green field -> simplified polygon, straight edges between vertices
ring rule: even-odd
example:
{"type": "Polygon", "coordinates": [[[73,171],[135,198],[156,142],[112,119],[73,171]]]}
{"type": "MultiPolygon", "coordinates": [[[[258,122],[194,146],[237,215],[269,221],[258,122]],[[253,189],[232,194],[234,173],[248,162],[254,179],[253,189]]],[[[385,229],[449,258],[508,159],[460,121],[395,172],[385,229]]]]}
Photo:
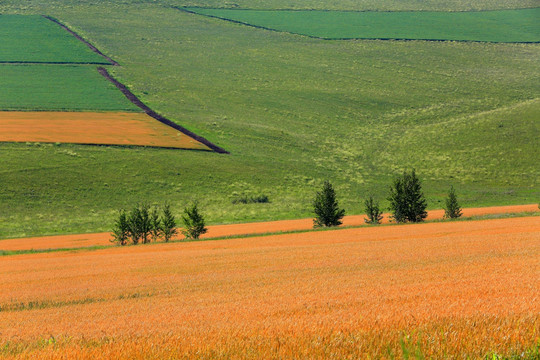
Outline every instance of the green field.
{"type": "Polygon", "coordinates": [[[67,111],[141,111],[134,105],[112,84],[98,73],[95,67],[91,66],[69,65],[19,65],[5,64],[0,66],[0,72],[2,76],[0,80],[0,111],[6,110],[67,111]]]}
{"type": "Polygon", "coordinates": [[[41,16],[30,16],[10,15],[4,14],[0,16],[0,39],[2,39],[0,50],[0,63],[5,62],[67,63],[79,63],[110,64],[106,59],[90,50],[86,45],[60,26],[41,16]]]}
{"type": "MultiPolygon", "coordinates": [[[[430,208],[441,208],[448,189],[453,183],[463,206],[473,206],[536,203],[540,198],[540,168],[537,154],[540,135],[540,88],[537,80],[540,73],[540,45],[409,41],[328,41],[257,29],[176,10],[167,6],[229,6],[217,1],[100,2],[93,5],[73,0],[44,2],[31,0],[22,5],[17,1],[0,2],[0,13],[46,13],[61,20],[123,65],[110,70],[148,105],[160,113],[230,151],[231,155],[170,150],[62,145],[0,144],[0,237],[110,230],[117,209],[145,200],[159,203],[170,201],[177,216],[189,201],[197,198],[210,224],[311,216],[312,197],[326,178],[334,183],[341,202],[349,214],[363,213],[363,199],[372,193],[386,206],[386,197],[392,177],[413,166],[423,181],[430,208]],[[267,204],[231,204],[235,197],[246,194],[267,194],[271,202],[267,204]]],[[[417,2],[380,1],[380,7],[394,8],[419,6],[417,2]]],[[[284,1],[245,2],[241,4],[280,9],[284,1]]],[[[487,9],[507,6],[501,1],[479,1],[474,4],[487,9]]],[[[339,1],[330,5],[346,9],[351,2],[339,1]]],[[[427,6],[437,8],[436,2],[421,2],[427,6]]],[[[471,5],[463,1],[456,9],[471,5]]]]}
{"type": "Polygon", "coordinates": [[[296,11],[280,10],[276,11],[192,8],[185,9],[200,14],[243,23],[253,26],[327,39],[408,39],[507,42],[540,42],[540,8],[513,10],[469,12],[363,12],[329,11],[296,11]]]}

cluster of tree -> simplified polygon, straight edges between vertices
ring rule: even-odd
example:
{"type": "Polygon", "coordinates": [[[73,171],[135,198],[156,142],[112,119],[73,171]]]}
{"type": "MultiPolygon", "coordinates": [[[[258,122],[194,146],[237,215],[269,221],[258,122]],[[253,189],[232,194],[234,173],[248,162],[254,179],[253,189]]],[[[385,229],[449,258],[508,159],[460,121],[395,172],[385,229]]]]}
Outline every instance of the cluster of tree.
{"type": "MultiPolygon", "coordinates": [[[[176,219],[172,213],[168,204],[164,205],[160,211],[155,207],[151,207],[145,204],[138,204],[129,213],[121,209],[113,229],[113,241],[122,245],[154,242],[160,240],[167,242],[171,240],[178,232],[176,219]]],[[[411,222],[422,222],[427,216],[427,202],[421,188],[421,183],[414,169],[410,172],[405,171],[402,175],[395,178],[390,188],[390,194],[388,198],[392,219],[398,223],[411,222]]],[[[316,194],[313,204],[315,214],[314,227],[327,227],[338,226],[342,224],[342,219],[345,215],[345,210],[339,207],[334,188],[329,181],[325,181],[322,190],[316,194]]],[[[181,231],[186,239],[197,239],[207,231],[204,218],[200,212],[197,203],[193,203],[185,208],[182,218],[184,227],[181,231]]],[[[376,200],[371,196],[364,202],[366,215],[365,222],[369,224],[379,224],[383,218],[382,210],[376,200]]],[[[446,201],[445,218],[456,218],[462,215],[454,188],[451,187],[446,201]]]]}
{"type": "MultiPolygon", "coordinates": [[[[139,204],[130,211],[120,210],[112,232],[113,239],[111,241],[124,245],[130,243],[134,245],[141,243],[144,244],[161,240],[169,242],[178,232],[176,219],[171,210],[169,204],[165,204],[161,209],[144,204],[139,204]]],[[[184,225],[182,232],[187,239],[198,239],[200,235],[206,233],[207,230],[203,216],[199,211],[196,202],[184,209],[182,218],[184,225]]]]}
{"type": "MultiPolygon", "coordinates": [[[[390,188],[390,194],[387,200],[390,204],[389,208],[393,220],[399,223],[412,222],[422,222],[427,216],[427,202],[421,188],[421,183],[414,169],[410,172],[405,171],[402,175],[395,178],[390,188]]],[[[345,210],[340,208],[337,201],[335,191],[329,181],[325,181],[322,190],[316,194],[313,204],[315,214],[314,227],[323,227],[338,226],[342,224],[341,220],[345,214],[345,210]]],[[[382,211],[379,206],[372,196],[364,201],[366,215],[365,222],[369,224],[379,224],[383,218],[382,211]]],[[[446,200],[445,213],[444,218],[457,218],[462,215],[455,191],[452,185],[446,200]]]]}

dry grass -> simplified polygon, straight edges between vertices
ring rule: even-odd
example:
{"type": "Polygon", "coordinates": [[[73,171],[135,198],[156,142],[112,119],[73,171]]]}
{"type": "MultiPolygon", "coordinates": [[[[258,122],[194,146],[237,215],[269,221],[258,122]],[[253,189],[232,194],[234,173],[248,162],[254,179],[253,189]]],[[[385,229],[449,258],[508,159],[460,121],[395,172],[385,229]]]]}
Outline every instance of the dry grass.
{"type": "Polygon", "coordinates": [[[418,348],[425,357],[478,358],[490,353],[510,354],[522,352],[540,342],[540,220],[536,217],[352,229],[232,240],[107,249],[91,252],[35,254],[2,258],[0,265],[0,322],[0,356],[26,358],[234,358],[400,358],[407,349],[414,353],[418,348]]]}

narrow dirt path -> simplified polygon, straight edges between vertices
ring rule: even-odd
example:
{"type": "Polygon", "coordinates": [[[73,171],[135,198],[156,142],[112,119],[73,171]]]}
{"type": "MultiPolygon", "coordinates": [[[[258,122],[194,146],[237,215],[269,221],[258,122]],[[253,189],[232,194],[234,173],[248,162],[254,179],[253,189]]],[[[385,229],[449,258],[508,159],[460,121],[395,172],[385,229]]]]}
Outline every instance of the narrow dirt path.
{"type": "MultiPolygon", "coordinates": [[[[17,250],[75,248],[114,245],[110,242],[111,238],[110,232],[98,233],[48,236],[0,240],[0,250],[5,250],[12,251],[17,250]]],[[[304,230],[308,230],[313,228],[313,220],[310,218],[302,219],[234,224],[208,226],[208,232],[200,238],[210,238],[232,236],[238,236],[304,230]]],[[[468,217],[495,214],[530,212],[538,211],[538,204],[529,204],[527,205],[519,205],[473,208],[469,208],[463,209],[463,216],[468,217]]],[[[353,215],[344,217],[343,226],[359,226],[365,224],[364,219],[366,215],[353,215]]],[[[429,210],[427,220],[433,220],[442,219],[445,210],[429,210]]],[[[385,213],[383,223],[389,223],[389,214],[385,213]]]]}

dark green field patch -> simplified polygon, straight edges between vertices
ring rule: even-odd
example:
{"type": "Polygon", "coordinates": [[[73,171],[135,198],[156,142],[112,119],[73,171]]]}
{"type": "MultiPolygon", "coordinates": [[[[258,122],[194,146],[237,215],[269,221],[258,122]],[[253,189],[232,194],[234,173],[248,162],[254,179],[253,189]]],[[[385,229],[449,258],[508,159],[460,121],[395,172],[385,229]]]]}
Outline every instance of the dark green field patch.
{"type": "Polygon", "coordinates": [[[277,10],[271,11],[255,10],[186,8],[187,11],[268,29],[327,39],[396,39],[419,40],[442,40],[496,42],[540,42],[540,8],[513,10],[468,12],[382,12],[308,11],[277,10]]]}
{"type": "Polygon", "coordinates": [[[60,26],[52,21],[41,16],[33,15],[26,16],[16,15],[0,15],[0,62],[12,63],[16,62],[35,63],[78,63],[111,64],[106,59],[89,49],[86,45],[60,26]]]}
{"type": "Polygon", "coordinates": [[[45,110],[52,111],[141,111],[130,102],[114,85],[110,83],[98,73],[95,67],[89,66],[61,65],[5,65],[0,65],[0,109],[22,111],[26,110],[39,111],[45,110]]]}

